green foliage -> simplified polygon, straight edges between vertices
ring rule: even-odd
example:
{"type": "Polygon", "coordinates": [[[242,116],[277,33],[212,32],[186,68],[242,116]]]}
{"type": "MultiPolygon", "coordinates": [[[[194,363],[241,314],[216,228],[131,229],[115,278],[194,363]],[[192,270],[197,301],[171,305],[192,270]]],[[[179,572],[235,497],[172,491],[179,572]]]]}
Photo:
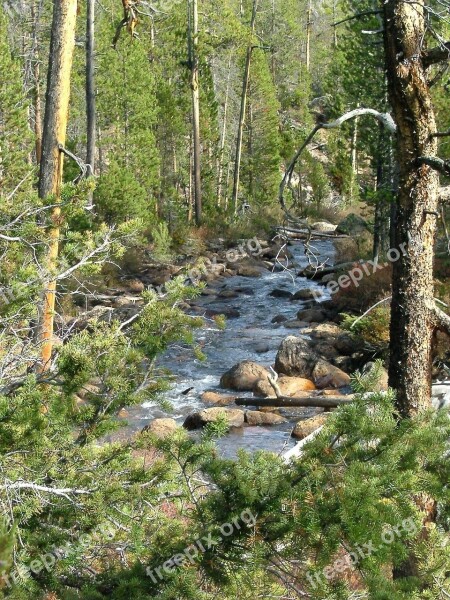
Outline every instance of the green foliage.
{"type": "Polygon", "coordinates": [[[374,309],[367,315],[362,318],[353,315],[343,314],[342,327],[364,343],[366,345],[372,349],[386,353],[389,345],[390,314],[390,310],[389,306],[381,306],[374,309]]]}

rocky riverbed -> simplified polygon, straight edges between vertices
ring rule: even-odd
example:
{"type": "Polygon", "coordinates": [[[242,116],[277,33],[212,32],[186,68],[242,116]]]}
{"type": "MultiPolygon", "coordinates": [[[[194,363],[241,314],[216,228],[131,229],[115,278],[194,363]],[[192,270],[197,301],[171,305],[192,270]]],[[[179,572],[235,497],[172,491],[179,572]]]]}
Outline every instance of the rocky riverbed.
{"type": "MultiPolygon", "coordinates": [[[[166,396],[173,408],[173,413],[166,413],[155,403],[132,409],[129,419],[134,428],[139,429],[146,425],[162,435],[179,423],[193,431],[225,409],[233,427],[227,436],[219,442],[219,447],[225,456],[233,456],[239,447],[250,450],[263,449],[281,452],[295,443],[294,429],[297,437],[303,437],[302,427],[297,425],[299,420],[316,417],[319,423],[324,409],[296,408],[258,411],[233,405],[236,396],[261,397],[275,395],[266,377],[272,365],[281,373],[278,383],[281,393],[291,396],[349,393],[349,376],[355,344],[333,321],[326,292],[320,284],[298,275],[308,264],[302,242],[293,242],[280,262],[276,261],[277,251],[267,248],[264,255],[241,261],[234,265],[234,272],[214,275],[201,297],[191,303],[188,312],[205,316],[208,324],[197,336],[206,356],[206,361],[195,360],[188,348],[176,347],[168,352],[161,364],[169,368],[177,379],[166,396]],[[218,331],[212,316],[223,313],[228,317],[225,331],[218,331]]],[[[320,259],[333,263],[334,249],[332,241],[315,242],[320,259]]]]}

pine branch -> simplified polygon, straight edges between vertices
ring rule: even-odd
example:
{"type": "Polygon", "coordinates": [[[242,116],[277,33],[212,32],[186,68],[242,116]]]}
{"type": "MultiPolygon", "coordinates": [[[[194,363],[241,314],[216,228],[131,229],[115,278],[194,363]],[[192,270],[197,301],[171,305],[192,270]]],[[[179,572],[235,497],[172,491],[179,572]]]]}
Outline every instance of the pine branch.
{"type": "Polygon", "coordinates": [[[424,54],[422,58],[422,62],[425,68],[428,68],[433,65],[450,60],[450,40],[441,45],[431,49],[424,54]]]}

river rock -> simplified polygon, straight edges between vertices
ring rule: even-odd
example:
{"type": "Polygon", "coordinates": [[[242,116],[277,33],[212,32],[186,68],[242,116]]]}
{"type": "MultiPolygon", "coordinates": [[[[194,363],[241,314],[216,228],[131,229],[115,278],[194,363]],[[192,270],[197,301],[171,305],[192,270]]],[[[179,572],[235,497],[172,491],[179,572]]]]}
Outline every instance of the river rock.
{"type": "Polygon", "coordinates": [[[270,345],[264,342],[260,342],[256,344],[254,348],[254,352],[258,354],[264,354],[270,351],[270,345]]]}
{"type": "Polygon", "coordinates": [[[228,299],[234,299],[238,297],[239,295],[235,290],[229,289],[223,289],[218,295],[219,298],[228,299]]]}
{"type": "Polygon", "coordinates": [[[285,315],[278,315],[274,317],[271,322],[275,324],[282,323],[283,323],[289,320],[288,319],[285,315]]]}
{"type": "Polygon", "coordinates": [[[291,376],[296,376],[308,379],[311,378],[313,370],[318,358],[310,348],[307,341],[301,337],[290,336],[284,339],[277,354],[275,365],[275,370],[280,374],[291,376]]]}
{"type": "Polygon", "coordinates": [[[323,294],[320,290],[314,289],[314,290],[306,288],[298,291],[292,296],[292,300],[299,300],[304,301],[318,298],[323,296],[323,294]]]}
{"type": "Polygon", "coordinates": [[[322,359],[319,359],[316,364],[312,373],[312,376],[318,389],[333,388],[341,388],[349,385],[351,380],[349,375],[337,367],[322,359]]]}
{"type": "Polygon", "coordinates": [[[276,288],[268,295],[275,298],[292,298],[292,293],[288,290],[276,288]]]}
{"type": "Polygon", "coordinates": [[[142,432],[150,432],[158,438],[163,439],[173,434],[178,428],[178,424],[174,419],[168,418],[160,418],[155,420],[144,428],[142,432]]]}
{"type": "MultiPolygon", "coordinates": [[[[299,377],[289,377],[283,376],[278,379],[277,383],[282,395],[290,397],[306,395],[309,396],[309,392],[316,390],[315,384],[310,380],[299,377]]],[[[253,389],[254,395],[258,397],[271,397],[275,396],[274,390],[268,381],[269,380],[260,379],[255,385],[253,389]]]]}
{"type": "Polygon", "coordinates": [[[319,309],[310,308],[305,310],[300,310],[297,314],[297,319],[309,323],[315,322],[318,323],[322,323],[326,318],[325,312],[319,309]]]}
{"type": "Polygon", "coordinates": [[[301,440],[305,438],[321,427],[325,424],[330,413],[323,413],[308,419],[304,420],[298,422],[292,432],[292,437],[301,440]]]}
{"type": "Polygon", "coordinates": [[[251,391],[258,380],[263,379],[267,379],[269,372],[266,368],[252,361],[247,360],[239,363],[234,366],[221,377],[220,384],[221,387],[241,391],[251,391]]]}
{"type": "Polygon", "coordinates": [[[258,278],[262,276],[262,273],[261,268],[252,266],[245,265],[241,265],[238,269],[237,273],[239,276],[253,278],[258,278]]]}
{"type": "Polygon", "coordinates": [[[227,406],[234,403],[236,396],[227,395],[218,393],[213,391],[205,391],[201,396],[201,400],[206,403],[213,404],[217,406],[227,406]]]}
{"type": "Polygon", "coordinates": [[[247,411],[245,414],[245,422],[250,426],[278,425],[286,422],[287,420],[283,417],[277,414],[269,412],[247,411]]]}
{"type": "Polygon", "coordinates": [[[290,329],[300,329],[308,326],[308,323],[304,321],[300,321],[296,319],[294,320],[286,321],[283,325],[285,328],[290,329]]]}
{"type": "Polygon", "coordinates": [[[332,233],[336,231],[337,227],[337,226],[325,221],[321,221],[315,223],[311,225],[311,229],[320,233],[332,233]]]}
{"type": "Polygon", "coordinates": [[[219,407],[214,407],[205,409],[199,412],[194,413],[188,416],[184,422],[183,427],[189,430],[197,429],[215,421],[220,417],[224,415],[227,419],[230,427],[242,427],[244,423],[244,411],[239,409],[227,409],[219,407]]]}

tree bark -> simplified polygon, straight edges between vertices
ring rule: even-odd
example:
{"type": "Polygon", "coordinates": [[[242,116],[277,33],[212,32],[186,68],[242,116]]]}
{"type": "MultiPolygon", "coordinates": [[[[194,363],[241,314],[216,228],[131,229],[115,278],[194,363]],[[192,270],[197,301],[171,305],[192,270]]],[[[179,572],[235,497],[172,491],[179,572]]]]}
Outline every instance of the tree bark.
{"type": "Polygon", "coordinates": [[[239,120],[236,147],[233,193],[232,200],[234,214],[237,214],[238,208],[238,200],[240,181],[240,172],[242,153],[243,135],[247,105],[248,91],[250,76],[251,62],[253,50],[253,39],[255,31],[257,11],[258,7],[258,0],[253,0],[253,6],[250,27],[251,37],[249,45],[247,49],[243,85],[241,99],[241,103],[239,120]]]}
{"type": "Polygon", "coordinates": [[[32,36],[33,40],[33,59],[34,95],[34,113],[35,121],[34,125],[35,139],[35,146],[36,164],[39,165],[41,160],[42,148],[42,121],[41,100],[40,77],[40,62],[38,40],[38,30],[41,5],[37,6],[36,0],[34,0],[31,9],[32,22],[33,32],[32,36]]]}
{"type": "Polygon", "coordinates": [[[422,60],[426,27],[426,17],[423,0],[419,0],[413,4],[397,0],[383,1],[385,31],[384,38],[390,101],[397,126],[397,148],[399,168],[399,190],[397,203],[396,230],[398,244],[403,245],[406,251],[401,253],[400,259],[393,264],[393,295],[391,324],[390,385],[397,391],[397,407],[402,417],[410,417],[431,404],[431,349],[434,326],[429,306],[434,297],[434,246],[437,227],[439,176],[430,166],[417,164],[421,156],[435,157],[437,152],[436,138],[431,135],[436,131],[436,121],[427,79],[426,68],[422,60]]]}
{"type": "Polygon", "coordinates": [[[64,157],[59,148],[60,144],[65,145],[70,94],[70,80],[75,42],[75,31],[77,11],[77,0],[60,0],[54,3],[50,50],[42,147],[42,155],[38,189],[40,198],[45,199],[52,195],[55,206],[52,213],[52,223],[48,237],[49,248],[47,260],[47,268],[50,279],[45,289],[40,328],[41,354],[40,370],[45,372],[50,366],[53,344],[53,333],[56,287],[56,281],[54,277],[59,250],[61,215],[60,199],[64,157]]]}

